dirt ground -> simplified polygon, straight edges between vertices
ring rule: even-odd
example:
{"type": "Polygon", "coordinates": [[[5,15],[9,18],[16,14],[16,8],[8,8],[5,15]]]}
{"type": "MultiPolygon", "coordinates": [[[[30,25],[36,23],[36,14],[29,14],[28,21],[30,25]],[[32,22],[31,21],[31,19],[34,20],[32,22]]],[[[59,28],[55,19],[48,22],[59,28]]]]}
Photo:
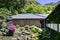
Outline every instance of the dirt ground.
{"type": "Polygon", "coordinates": [[[8,37],[9,36],[0,36],[0,40],[12,40],[12,36],[8,37]]]}

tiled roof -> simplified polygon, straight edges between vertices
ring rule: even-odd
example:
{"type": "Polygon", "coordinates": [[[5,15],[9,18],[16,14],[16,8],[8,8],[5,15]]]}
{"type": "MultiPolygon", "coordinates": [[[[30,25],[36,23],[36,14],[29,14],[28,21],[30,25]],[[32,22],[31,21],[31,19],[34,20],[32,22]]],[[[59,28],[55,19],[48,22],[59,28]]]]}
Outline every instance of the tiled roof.
{"type": "Polygon", "coordinates": [[[49,14],[37,14],[38,16],[43,17],[44,20],[47,16],[48,17],[49,14]]]}
{"type": "Polygon", "coordinates": [[[19,14],[18,15],[14,15],[13,14],[12,19],[43,19],[47,17],[47,14],[19,14]]]}

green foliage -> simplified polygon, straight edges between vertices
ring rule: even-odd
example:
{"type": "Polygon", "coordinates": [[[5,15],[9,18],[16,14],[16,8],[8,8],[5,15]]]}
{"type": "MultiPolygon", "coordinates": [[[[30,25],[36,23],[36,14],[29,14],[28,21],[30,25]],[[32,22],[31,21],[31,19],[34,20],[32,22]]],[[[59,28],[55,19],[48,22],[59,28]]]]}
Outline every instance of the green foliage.
{"type": "Polygon", "coordinates": [[[12,11],[12,15],[14,15],[18,14],[18,11],[13,9],[12,11]]]}
{"type": "Polygon", "coordinates": [[[12,8],[14,9],[12,11],[16,12],[14,10],[18,10],[16,11],[20,12],[20,9],[23,8],[26,2],[26,0],[0,0],[0,8],[5,8],[10,9],[8,8],[12,8]]]}
{"type": "Polygon", "coordinates": [[[42,29],[38,28],[38,27],[34,25],[32,26],[31,27],[32,32],[38,32],[42,33],[42,29]]]}
{"type": "Polygon", "coordinates": [[[54,8],[54,7],[50,5],[46,5],[44,6],[44,10],[47,14],[51,13],[54,8]]]}
{"type": "Polygon", "coordinates": [[[59,6],[56,10],[55,8],[54,14],[50,15],[47,19],[46,22],[49,23],[53,23],[54,24],[55,23],[60,24],[60,8],[59,6]]]}
{"type": "Polygon", "coordinates": [[[0,8],[0,16],[4,17],[6,19],[8,17],[9,11],[5,8],[0,8]]]}
{"type": "Polygon", "coordinates": [[[18,14],[23,13],[30,13],[39,14],[50,13],[52,10],[54,6],[53,6],[49,4],[47,5],[48,4],[44,5],[44,6],[36,2],[36,0],[8,0],[10,1],[6,0],[1,0],[0,3],[0,8],[5,8],[9,10],[9,8],[12,8],[12,14],[14,15],[20,13],[18,14]]]}
{"type": "Polygon", "coordinates": [[[15,26],[21,30],[21,31],[24,30],[24,27],[20,26],[21,25],[17,25],[15,26]]]}
{"type": "Polygon", "coordinates": [[[35,4],[34,3],[30,4],[27,4],[24,6],[25,7],[21,9],[21,12],[24,13],[32,13],[37,14],[35,13],[40,14],[45,14],[43,13],[47,14],[45,13],[51,13],[51,11],[52,11],[54,7],[50,5],[45,5],[43,6],[39,4],[35,4]]]}
{"type": "Polygon", "coordinates": [[[29,4],[25,5],[25,7],[21,9],[22,13],[32,13],[37,14],[35,13],[39,14],[44,13],[43,8],[43,6],[34,4],[34,3],[31,4],[27,5],[29,4]]]}
{"type": "MultiPolygon", "coordinates": [[[[39,28],[36,26],[35,25],[31,26],[27,25],[23,27],[21,27],[18,25],[19,28],[22,32],[25,28],[30,34],[31,40],[38,40],[40,38],[38,38],[41,34],[43,32],[41,28],[39,28]]],[[[27,36],[28,36],[28,35],[27,34],[27,36]]]]}
{"type": "Polygon", "coordinates": [[[42,40],[60,40],[60,33],[56,31],[52,30],[48,28],[46,28],[48,33],[48,31],[52,34],[50,34],[50,38],[48,38],[49,36],[46,36],[48,37],[42,40]]]}
{"type": "Polygon", "coordinates": [[[24,27],[19,27],[21,31],[24,30],[24,27]]]}
{"type": "Polygon", "coordinates": [[[0,29],[2,29],[2,26],[0,26],[0,29]]]}

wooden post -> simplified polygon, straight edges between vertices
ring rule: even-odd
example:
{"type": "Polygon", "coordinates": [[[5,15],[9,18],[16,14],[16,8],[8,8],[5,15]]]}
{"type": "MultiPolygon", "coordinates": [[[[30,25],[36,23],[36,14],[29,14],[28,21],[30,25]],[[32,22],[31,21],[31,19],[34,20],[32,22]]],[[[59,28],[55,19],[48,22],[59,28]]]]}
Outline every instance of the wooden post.
{"type": "Polygon", "coordinates": [[[59,33],[59,24],[57,24],[57,30],[59,33]]]}

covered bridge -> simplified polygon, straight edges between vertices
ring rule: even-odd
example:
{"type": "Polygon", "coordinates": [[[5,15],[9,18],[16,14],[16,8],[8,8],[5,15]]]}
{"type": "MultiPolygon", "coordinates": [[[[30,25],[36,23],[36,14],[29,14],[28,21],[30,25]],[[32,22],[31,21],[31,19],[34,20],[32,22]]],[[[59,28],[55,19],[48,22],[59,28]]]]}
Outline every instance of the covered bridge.
{"type": "Polygon", "coordinates": [[[59,31],[60,33],[60,4],[58,4],[54,10],[52,12],[46,19],[46,26],[56,31],[59,31]]]}

